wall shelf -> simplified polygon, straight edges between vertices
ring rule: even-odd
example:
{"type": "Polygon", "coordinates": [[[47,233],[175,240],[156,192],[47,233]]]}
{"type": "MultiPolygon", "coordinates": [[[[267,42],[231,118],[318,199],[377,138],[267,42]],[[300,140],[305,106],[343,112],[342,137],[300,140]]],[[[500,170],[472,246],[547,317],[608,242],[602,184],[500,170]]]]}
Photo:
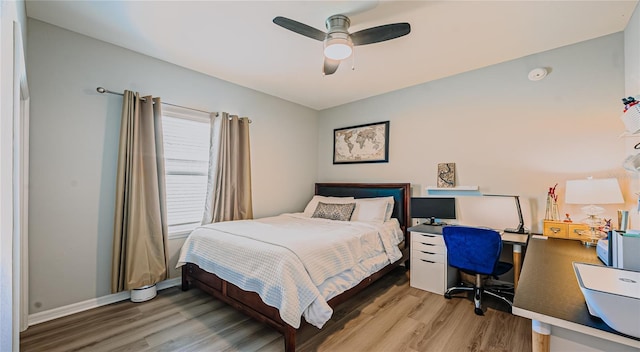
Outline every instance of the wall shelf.
{"type": "Polygon", "coordinates": [[[427,196],[480,196],[482,195],[479,190],[479,186],[460,186],[448,188],[442,188],[430,186],[425,187],[427,196]]]}

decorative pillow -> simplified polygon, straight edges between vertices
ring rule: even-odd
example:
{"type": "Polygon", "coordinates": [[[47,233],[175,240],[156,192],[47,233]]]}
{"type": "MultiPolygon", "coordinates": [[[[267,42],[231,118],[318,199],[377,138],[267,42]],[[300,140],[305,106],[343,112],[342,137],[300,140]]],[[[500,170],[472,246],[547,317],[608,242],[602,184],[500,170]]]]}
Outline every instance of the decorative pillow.
{"type": "Polygon", "coordinates": [[[356,203],[338,204],[334,204],[328,203],[318,202],[318,205],[311,218],[321,218],[333,220],[349,221],[356,205],[356,203]]]}
{"type": "Polygon", "coordinates": [[[315,195],[309,202],[305,208],[304,215],[308,217],[311,217],[316,209],[319,202],[321,201],[325,203],[337,204],[354,203],[354,197],[332,197],[315,195]]]}
{"type": "Polygon", "coordinates": [[[377,198],[363,198],[355,200],[356,206],[353,214],[350,221],[359,221],[383,223],[386,219],[386,215],[388,206],[388,199],[379,197],[377,198]]]}

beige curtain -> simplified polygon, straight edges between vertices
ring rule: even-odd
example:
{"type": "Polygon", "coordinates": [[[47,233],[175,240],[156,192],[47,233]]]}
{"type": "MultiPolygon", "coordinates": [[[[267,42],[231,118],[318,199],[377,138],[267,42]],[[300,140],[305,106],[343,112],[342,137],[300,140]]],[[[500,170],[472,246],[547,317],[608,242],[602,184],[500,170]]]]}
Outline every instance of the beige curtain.
{"type": "Polygon", "coordinates": [[[125,91],[123,101],[122,117],[118,160],[112,267],[112,292],[114,293],[154,284],[167,278],[168,268],[167,231],[162,129],[161,99],[148,96],[141,99],[138,93],[125,91]]]}
{"type": "Polygon", "coordinates": [[[226,113],[212,114],[210,154],[209,163],[209,174],[203,224],[223,221],[247,219],[253,219],[251,187],[249,125],[249,119],[230,116],[226,113]]]}

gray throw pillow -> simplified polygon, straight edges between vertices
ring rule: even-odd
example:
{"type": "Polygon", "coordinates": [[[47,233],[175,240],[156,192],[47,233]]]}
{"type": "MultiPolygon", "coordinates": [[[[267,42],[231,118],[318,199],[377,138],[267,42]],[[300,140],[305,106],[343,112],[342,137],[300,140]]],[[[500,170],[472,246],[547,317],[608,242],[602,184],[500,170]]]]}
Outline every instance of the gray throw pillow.
{"type": "Polygon", "coordinates": [[[319,202],[311,218],[321,218],[333,220],[349,221],[355,208],[356,203],[336,204],[319,202]]]}

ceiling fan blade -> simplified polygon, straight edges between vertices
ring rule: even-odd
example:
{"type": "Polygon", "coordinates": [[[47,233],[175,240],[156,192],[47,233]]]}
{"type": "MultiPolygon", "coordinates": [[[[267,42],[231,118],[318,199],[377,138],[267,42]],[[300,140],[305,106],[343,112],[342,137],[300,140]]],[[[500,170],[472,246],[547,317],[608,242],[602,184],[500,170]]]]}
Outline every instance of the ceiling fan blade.
{"type": "Polygon", "coordinates": [[[411,29],[409,23],[395,23],[369,28],[351,34],[351,39],[354,45],[365,45],[394,39],[409,34],[411,29]]]}
{"type": "Polygon", "coordinates": [[[322,31],[307,25],[285,17],[278,16],[273,19],[273,23],[274,23],[284,28],[307,37],[321,41],[325,40],[326,33],[322,31]]]}
{"type": "Polygon", "coordinates": [[[340,60],[335,60],[325,57],[324,60],[323,71],[323,75],[330,75],[334,73],[335,73],[339,66],[340,62],[340,60]]]}

